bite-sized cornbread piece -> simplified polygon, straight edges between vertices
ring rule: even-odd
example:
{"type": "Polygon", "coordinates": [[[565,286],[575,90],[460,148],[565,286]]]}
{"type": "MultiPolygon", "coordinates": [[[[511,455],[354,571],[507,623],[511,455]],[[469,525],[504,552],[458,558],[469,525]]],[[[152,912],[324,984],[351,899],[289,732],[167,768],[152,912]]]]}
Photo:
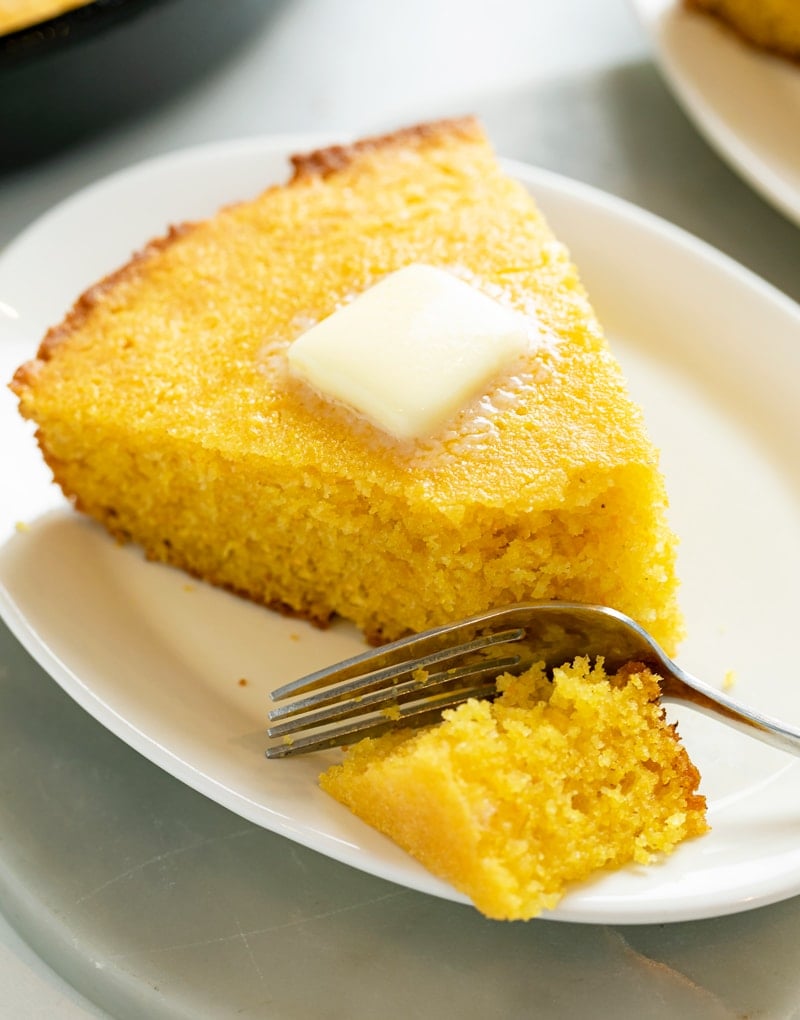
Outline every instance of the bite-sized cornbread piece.
{"type": "Polygon", "coordinates": [[[611,605],[639,620],[671,652],[682,627],[676,603],[675,542],[665,520],[666,494],[654,450],[564,247],[556,241],[525,188],[501,170],[479,125],[469,119],[434,123],[295,158],[292,181],[198,223],[177,228],[85,294],[13,379],[22,414],[36,422],[40,447],[63,491],[119,539],[140,542],[147,554],[268,605],[324,624],[336,613],[356,623],[373,640],[386,640],[506,603],[555,598],[611,605]],[[527,354],[430,437],[402,442],[294,377],[286,354],[296,338],[396,271],[417,263],[447,272],[536,324],[538,339],[527,354]]]}
{"type": "Polygon", "coordinates": [[[800,61],[800,2],[796,0],[685,0],[688,7],[714,15],[738,33],[742,38],[760,48],[800,61]]]}
{"type": "Polygon", "coordinates": [[[527,919],[555,906],[571,885],[602,869],[618,868],[631,862],[647,864],[672,851],[681,840],[706,832],[705,798],[697,792],[700,777],[658,703],[659,681],[645,667],[633,663],[608,678],[601,664],[579,659],[556,670],[550,683],[539,666],[516,678],[508,676],[499,681],[501,696],[493,702],[473,700],[443,714],[444,722],[420,731],[402,730],[360,742],[319,778],[322,788],[369,824],[387,835],[433,872],[470,898],[481,912],[495,919],[527,919]]]}

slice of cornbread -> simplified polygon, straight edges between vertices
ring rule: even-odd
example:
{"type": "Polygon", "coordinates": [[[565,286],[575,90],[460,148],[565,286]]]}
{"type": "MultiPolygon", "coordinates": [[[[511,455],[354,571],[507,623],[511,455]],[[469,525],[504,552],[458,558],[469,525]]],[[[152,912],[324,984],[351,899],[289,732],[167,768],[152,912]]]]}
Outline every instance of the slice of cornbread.
{"type": "Polygon", "coordinates": [[[501,695],[494,703],[473,700],[445,713],[443,723],[419,731],[403,730],[359,742],[320,778],[322,788],[466,895],[487,916],[498,919],[527,919],[555,906],[569,886],[602,869],[620,867],[630,862],[647,863],[673,850],[681,840],[706,832],[705,798],[697,793],[700,776],[658,705],[659,682],[645,667],[632,664],[608,678],[601,664],[579,659],[554,671],[552,684],[537,666],[518,678],[507,676],[499,681],[501,695]]]}
{"type": "Polygon", "coordinates": [[[389,639],[505,603],[554,598],[609,604],[641,621],[670,652],[682,628],[676,603],[675,542],[665,520],[666,495],[655,452],[563,245],[554,238],[525,188],[502,172],[479,125],[466,119],[434,123],[295,158],[293,179],[208,220],[174,229],[80,298],[65,320],[46,335],[36,358],[19,369],[12,384],[23,415],[36,421],[39,446],[64,492],[119,539],[140,543],[150,558],[168,562],[265,604],[324,624],[336,613],[355,622],[373,642],[389,639]],[[316,396],[287,370],[287,349],[302,332],[392,272],[413,263],[443,268],[536,322],[540,340],[523,360],[430,438],[399,443],[345,408],[316,396]]]}
{"type": "Polygon", "coordinates": [[[688,7],[714,15],[738,33],[742,38],[758,47],[800,61],[800,2],[796,0],[684,0],[688,7]]]}

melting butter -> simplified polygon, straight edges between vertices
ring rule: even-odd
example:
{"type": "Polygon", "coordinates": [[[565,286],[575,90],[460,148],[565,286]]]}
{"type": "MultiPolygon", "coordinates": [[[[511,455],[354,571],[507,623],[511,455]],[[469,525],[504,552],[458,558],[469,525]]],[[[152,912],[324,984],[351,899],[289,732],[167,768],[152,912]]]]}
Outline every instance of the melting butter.
{"type": "Polygon", "coordinates": [[[488,389],[491,382],[532,346],[533,338],[540,336],[536,322],[499,302],[450,273],[428,265],[414,264],[392,273],[298,337],[288,349],[290,370],[328,399],[341,402],[399,440],[431,436],[459,410],[488,389]]]}

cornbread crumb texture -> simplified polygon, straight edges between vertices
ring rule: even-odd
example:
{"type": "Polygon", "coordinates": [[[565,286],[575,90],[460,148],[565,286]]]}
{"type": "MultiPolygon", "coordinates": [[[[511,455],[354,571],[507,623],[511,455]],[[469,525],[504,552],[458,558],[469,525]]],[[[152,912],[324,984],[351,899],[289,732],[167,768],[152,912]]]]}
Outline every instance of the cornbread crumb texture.
{"type": "Polygon", "coordinates": [[[419,731],[402,730],[356,744],[319,779],[323,789],[371,825],[390,837],[431,871],[471,898],[478,910],[495,919],[527,919],[555,906],[571,885],[603,870],[632,863],[649,865],[686,839],[706,832],[705,798],[697,792],[700,777],[658,703],[658,680],[644,666],[633,664],[608,677],[601,665],[581,658],[554,671],[552,683],[538,666],[518,678],[507,676],[500,681],[501,696],[493,703],[474,700],[445,713],[442,724],[419,731]]]}
{"type": "Polygon", "coordinates": [[[800,4],[795,0],[685,0],[688,7],[706,12],[713,15],[733,29],[745,40],[761,48],[799,60],[800,56],[800,4]]]}
{"type": "Polygon", "coordinates": [[[81,297],[65,320],[46,335],[36,359],[19,368],[13,383],[23,415],[36,421],[39,445],[64,493],[121,541],[136,541],[153,557],[275,608],[324,625],[336,614],[351,620],[376,642],[510,602],[555,598],[609,604],[633,616],[672,652],[682,631],[676,596],[675,540],[666,523],[666,493],[653,448],[563,245],[556,240],[525,189],[502,172],[479,125],[467,119],[430,124],[294,158],[294,179],[200,223],[178,227],[81,297]],[[430,440],[402,445],[386,441],[378,429],[312,395],[287,372],[287,350],[298,335],[387,275],[415,262],[457,273],[501,303],[537,321],[548,340],[430,440]]]}

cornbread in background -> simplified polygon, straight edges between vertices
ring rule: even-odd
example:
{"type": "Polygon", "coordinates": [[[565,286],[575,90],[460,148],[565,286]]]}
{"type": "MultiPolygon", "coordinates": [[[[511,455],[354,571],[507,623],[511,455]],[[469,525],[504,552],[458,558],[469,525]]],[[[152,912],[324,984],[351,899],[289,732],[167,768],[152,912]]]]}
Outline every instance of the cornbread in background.
{"type": "Polygon", "coordinates": [[[554,671],[552,684],[539,666],[516,678],[507,676],[498,681],[501,695],[494,703],[473,700],[445,713],[442,724],[417,731],[405,729],[359,742],[319,778],[322,788],[370,825],[383,832],[434,873],[471,898],[477,908],[492,919],[525,920],[555,906],[570,886],[603,869],[650,863],[673,850],[683,840],[706,832],[705,798],[698,793],[699,775],[658,703],[659,681],[645,667],[632,664],[608,678],[601,665],[581,659],[554,671]]]}
{"type": "Polygon", "coordinates": [[[676,601],[675,540],[666,523],[666,493],[656,454],[564,246],[555,239],[526,190],[501,170],[479,125],[465,119],[422,125],[379,138],[295,157],[293,179],[204,222],[176,227],[82,296],[12,381],[24,416],[35,422],[41,451],[66,495],[120,540],[138,542],[149,556],[282,611],[325,625],[335,614],[355,622],[372,641],[383,641],[511,602],[558,598],[611,605],[638,620],[671,652],[683,629],[676,601]],[[509,374],[427,440],[399,443],[345,409],[316,396],[287,369],[288,346],[305,330],[393,271],[415,262],[446,269],[538,323],[540,341],[509,374]]]}
{"type": "Polygon", "coordinates": [[[0,0],[0,35],[12,32],[24,27],[34,25],[63,13],[74,8],[88,4],[91,0],[0,0]]]}
{"type": "Polygon", "coordinates": [[[758,47],[796,60],[800,60],[800,2],[796,0],[684,0],[688,7],[711,14],[734,30],[745,40],[758,47]]]}

